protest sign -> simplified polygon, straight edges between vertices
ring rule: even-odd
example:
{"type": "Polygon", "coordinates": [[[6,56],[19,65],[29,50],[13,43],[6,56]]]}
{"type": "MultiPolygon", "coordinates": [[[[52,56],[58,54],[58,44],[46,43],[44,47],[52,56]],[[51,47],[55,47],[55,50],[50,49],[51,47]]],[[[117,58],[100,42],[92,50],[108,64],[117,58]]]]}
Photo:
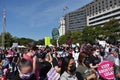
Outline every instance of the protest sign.
{"type": "Polygon", "coordinates": [[[49,46],[50,44],[50,37],[45,37],[45,46],[49,46]]]}
{"type": "Polygon", "coordinates": [[[49,72],[47,74],[48,80],[58,80],[60,78],[60,74],[56,72],[57,71],[53,68],[51,68],[49,72]]]}
{"type": "Polygon", "coordinates": [[[98,68],[98,72],[102,78],[103,77],[104,79],[113,80],[114,78],[114,72],[113,67],[113,63],[109,61],[101,61],[103,62],[99,63],[98,68]]]}

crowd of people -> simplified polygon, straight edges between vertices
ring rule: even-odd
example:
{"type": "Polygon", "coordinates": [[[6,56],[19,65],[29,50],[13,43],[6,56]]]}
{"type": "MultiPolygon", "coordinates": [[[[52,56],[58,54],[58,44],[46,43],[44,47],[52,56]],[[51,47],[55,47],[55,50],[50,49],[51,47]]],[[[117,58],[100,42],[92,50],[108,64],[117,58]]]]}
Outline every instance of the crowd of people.
{"type": "Polygon", "coordinates": [[[0,51],[2,55],[0,57],[0,68],[1,80],[107,80],[101,76],[98,72],[97,68],[99,67],[99,63],[105,60],[113,62],[114,66],[113,65],[114,75],[115,76],[113,80],[120,80],[120,46],[119,44],[117,45],[106,44],[104,47],[98,44],[93,45],[89,44],[85,44],[73,46],[67,46],[51,47],[47,47],[49,46],[39,48],[34,44],[28,44],[27,48],[21,51],[17,47],[4,50],[2,50],[0,51]]]}

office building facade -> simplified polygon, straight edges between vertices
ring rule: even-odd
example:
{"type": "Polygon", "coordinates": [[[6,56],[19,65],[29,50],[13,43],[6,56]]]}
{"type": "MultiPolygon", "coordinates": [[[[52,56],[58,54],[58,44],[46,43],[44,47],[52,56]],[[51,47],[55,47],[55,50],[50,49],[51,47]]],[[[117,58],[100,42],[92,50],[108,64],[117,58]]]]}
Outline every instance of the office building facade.
{"type": "Polygon", "coordinates": [[[87,24],[86,20],[87,22],[86,15],[85,7],[83,7],[75,11],[71,12],[66,15],[65,16],[65,23],[66,29],[65,27],[66,31],[71,31],[82,30],[86,25],[87,24]]]}
{"type": "Polygon", "coordinates": [[[81,8],[79,8],[79,9],[69,13],[65,15],[65,31],[69,31],[67,30],[72,31],[81,30],[86,26],[100,26],[104,25],[104,23],[114,18],[115,19],[116,19],[120,20],[120,0],[93,0],[93,1],[87,4],[81,8]]]}
{"type": "Polygon", "coordinates": [[[89,25],[92,26],[100,26],[104,24],[106,22],[114,18],[115,19],[116,19],[120,20],[120,0],[95,0],[90,3],[86,5],[87,24],[89,27],[89,25]]]}

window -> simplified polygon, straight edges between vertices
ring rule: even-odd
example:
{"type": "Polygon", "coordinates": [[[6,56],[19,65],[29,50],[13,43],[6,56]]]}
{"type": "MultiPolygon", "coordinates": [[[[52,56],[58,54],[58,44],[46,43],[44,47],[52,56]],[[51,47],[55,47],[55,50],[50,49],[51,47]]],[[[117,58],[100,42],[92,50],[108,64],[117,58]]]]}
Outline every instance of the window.
{"type": "Polygon", "coordinates": [[[112,3],[112,1],[109,2],[112,3]]]}
{"type": "Polygon", "coordinates": [[[102,5],[104,2],[105,1],[102,1],[102,5]]]}
{"type": "Polygon", "coordinates": [[[112,4],[109,5],[112,6],[112,4]]]}

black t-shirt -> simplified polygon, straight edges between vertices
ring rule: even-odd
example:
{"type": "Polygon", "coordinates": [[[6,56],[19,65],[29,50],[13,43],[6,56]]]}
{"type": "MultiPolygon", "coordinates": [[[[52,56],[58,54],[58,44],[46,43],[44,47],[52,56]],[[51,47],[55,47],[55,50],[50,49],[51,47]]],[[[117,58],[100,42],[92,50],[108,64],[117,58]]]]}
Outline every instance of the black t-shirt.
{"type": "Polygon", "coordinates": [[[90,61],[90,65],[92,63],[94,67],[95,65],[100,63],[100,59],[96,56],[96,57],[92,55],[91,55],[89,59],[90,61]]]}
{"type": "Polygon", "coordinates": [[[17,62],[20,56],[19,53],[15,53],[14,56],[14,62],[17,62]]]}

